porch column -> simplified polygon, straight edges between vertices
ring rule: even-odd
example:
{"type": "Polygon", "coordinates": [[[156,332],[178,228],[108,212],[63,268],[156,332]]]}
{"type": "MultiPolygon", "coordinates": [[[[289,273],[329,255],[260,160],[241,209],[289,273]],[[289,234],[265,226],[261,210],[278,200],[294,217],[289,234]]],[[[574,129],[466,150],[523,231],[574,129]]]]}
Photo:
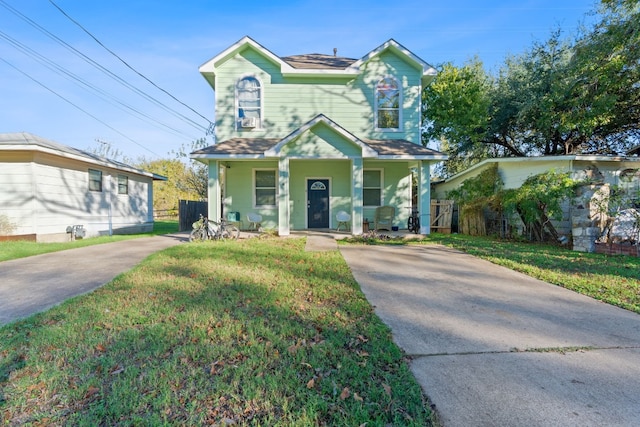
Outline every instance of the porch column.
{"type": "Polygon", "coordinates": [[[219,161],[210,161],[208,165],[208,217],[211,219],[216,221],[220,219],[221,215],[221,189],[219,177],[220,169],[219,161]]]}
{"type": "Polygon", "coordinates": [[[278,190],[278,232],[280,236],[288,236],[290,233],[290,206],[289,199],[290,201],[289,192],[289,158],[279,158],[278,190]]]}
{"type": "Polygon", "coordinates": [[[419,171],[418,184],[418,202],[420,217],[420,234],[430,234],[430,224],[431,220],[430,209],[430,163],[425,161],[420,161],[418,171],[419,171]]]}
{"type": "Polygon", "coordinates": [[[352,200],[352,222],[351,226],[352,234],[357,235],[362,234],[363,230],[363,159],[361,158],[355,158],[351,160],[352,172],[351,196],[352,200]]]}

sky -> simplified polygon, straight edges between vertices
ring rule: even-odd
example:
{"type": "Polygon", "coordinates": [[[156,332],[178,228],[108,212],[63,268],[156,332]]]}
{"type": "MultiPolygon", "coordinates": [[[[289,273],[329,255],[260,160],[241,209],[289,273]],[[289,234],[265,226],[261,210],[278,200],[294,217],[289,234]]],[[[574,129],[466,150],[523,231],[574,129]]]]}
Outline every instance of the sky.
{"type": "Polygon", "coordinates": [[[175,157],[174,152],[190,149],[192,142],[203,137],[213,143],[206,130],[214,119],[214,92],[197,70],[201,65],[245,36],[249,36],[278,56],[312,53],[332,54],[335,47],[340,57],[360,58],[392,38],[434,67],[449,61],[459,67],[474,56],[480,57],[489,72],[497,72],[507,56],[523,53],[535,42],[544,42],[557,27],[567,36],[575,33],[579,24],[591,24],[596,0],[405,0],[401,1],[327,0],[284,1],[150,0],[0,0],[0,132],[28,132],[78,149],[91,150],[107,147],[118,157],[132,162],[175,157]]]}

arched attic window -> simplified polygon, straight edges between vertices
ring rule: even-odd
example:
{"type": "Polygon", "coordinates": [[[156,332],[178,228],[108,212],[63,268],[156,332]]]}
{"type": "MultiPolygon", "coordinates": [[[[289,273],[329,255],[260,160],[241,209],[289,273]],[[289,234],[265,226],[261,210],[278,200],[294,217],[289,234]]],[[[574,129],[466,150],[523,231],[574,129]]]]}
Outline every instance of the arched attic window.
{"type": "Polygon", "coordinates": [[[395,78],[391,77],[384,77],[376,84],[376,121],[375,126],[377,130],[401,130],[400,126],[401,122],[401,93],[400,86],[395,78]]]}
{"type": "Polygon", "coordinates": [[[250,76],[239,79],[236,85],[236,92],[237,114],[236,120],[237,128],[247,130],[261,127],[262,111],[262,87],[260,82],[257,78],[250,76]]]}

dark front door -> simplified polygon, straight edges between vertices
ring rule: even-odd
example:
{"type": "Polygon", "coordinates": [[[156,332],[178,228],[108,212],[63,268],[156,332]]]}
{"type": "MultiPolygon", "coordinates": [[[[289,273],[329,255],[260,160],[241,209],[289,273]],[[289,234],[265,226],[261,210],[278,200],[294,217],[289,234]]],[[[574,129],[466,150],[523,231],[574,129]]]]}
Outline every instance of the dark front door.
{"type": "Polygon", "coordinates": [[[308,228],[329,228],[329,179],[311,179],[307,181],[307,206],[308,228]]]}

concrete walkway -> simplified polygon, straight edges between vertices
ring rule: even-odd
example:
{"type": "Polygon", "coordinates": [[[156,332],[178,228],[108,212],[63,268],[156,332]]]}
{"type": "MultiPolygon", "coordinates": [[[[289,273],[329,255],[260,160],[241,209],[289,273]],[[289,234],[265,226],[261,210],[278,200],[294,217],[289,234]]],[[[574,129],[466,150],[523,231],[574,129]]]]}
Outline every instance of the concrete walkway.
{"type": "Polygon", "coordinates": [[[153,253],[188,240],[188,234],[175,234],[171,235],[148,237],[90,246],[7,261],[0,262],[0,326],[45,310],[75,296],[89,292],[107,283],[120,274],[132,268],[148,256],[153,253]]]}
{"type": "Polygon", "coordinates": [[[640,426],[640,316],[512,271],[448,248],[436,246],[375,246],[341,245],[340,250],[365,294],[381,319],[391,328],[395,341],[411,358],[411,369],[438,413],[444,427],[496,426],[640,426]]]}

